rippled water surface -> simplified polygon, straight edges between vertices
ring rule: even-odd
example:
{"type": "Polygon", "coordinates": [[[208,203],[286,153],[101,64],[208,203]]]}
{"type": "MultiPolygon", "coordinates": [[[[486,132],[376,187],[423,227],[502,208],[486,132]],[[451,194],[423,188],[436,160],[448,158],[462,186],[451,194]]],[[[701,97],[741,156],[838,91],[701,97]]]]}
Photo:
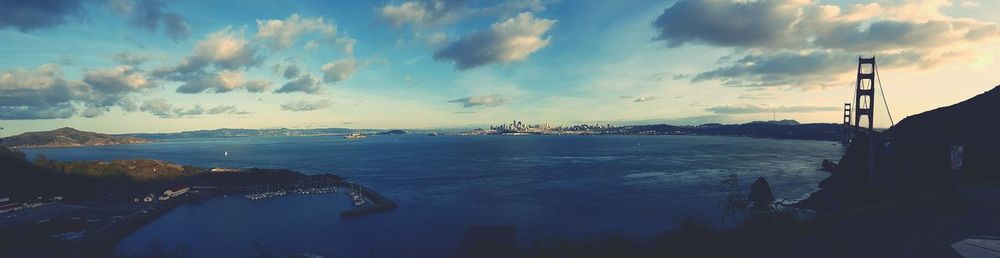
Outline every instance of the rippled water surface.
{"type": "Polygon", "coordinates": [[[526,246],[538,236],[570,238],[600,237],[615,231],[634,236],[651,235],[670,228],[674,219],[690,214],[718,220],[722,193],[718,182],[732,169],[740,174],[744,190],[757,176],[766,176],[778,198],[795,199],[812,191],[827,174],[816,169],[823,159],[838,159],[843,153],[842,146],[830,142],[697,136],[451,136],[398,135],[348,140],[338,137],[286,137],[171,140],[159,143],[78,148],[52,148],[27,150],[29,156],[40,152],[56,160],[97,160],[149,158],[205,167],[259,167],[288,168],[305,173],[335,173],[359,182],[397,201],[401,207],[388,213],[350,219],[339,218],[338,213],[351,207],[345,195],[302,195],[256,201],[239,198],[216,198],[197,205],[182,205],[123,240],[117,248],[122,252],[142,251],[155,241],[168,248],[182,248],[189,254],[202,257],[242,257],[254,255],[254,241],[276,254],[310,251],[354,257],[446,257],[453,251],[467,224],[516,225],[519,243],[526,246]]]}

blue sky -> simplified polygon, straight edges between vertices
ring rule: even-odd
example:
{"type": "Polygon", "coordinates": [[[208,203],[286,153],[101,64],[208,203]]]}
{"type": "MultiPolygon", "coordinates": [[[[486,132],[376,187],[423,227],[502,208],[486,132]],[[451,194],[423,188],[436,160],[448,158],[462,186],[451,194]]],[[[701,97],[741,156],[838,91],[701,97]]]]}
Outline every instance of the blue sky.
{"type": "MultiPolygon", "coordinates": [[[[487,125],[516,119],[534,123],[729,123],[776,118],[813,122],[838,122],[842,104],[851,98],[856,56],[878,54],[886,92],[895,119],[963,100],[997,85],[1000,29],[998,2],[967,0],[812,1],[808,0],[557,1],[529,0],[505,1],[223,1],[99,0],[5,1],[0,16],[0,126],[4,135],[69,126],[99,132],[168,132],[211,128],[336,127],[365,128],[438,128],[487,125]]],[[[882,127],[890,125],[883,113],[875,121],[882,127]]]]}

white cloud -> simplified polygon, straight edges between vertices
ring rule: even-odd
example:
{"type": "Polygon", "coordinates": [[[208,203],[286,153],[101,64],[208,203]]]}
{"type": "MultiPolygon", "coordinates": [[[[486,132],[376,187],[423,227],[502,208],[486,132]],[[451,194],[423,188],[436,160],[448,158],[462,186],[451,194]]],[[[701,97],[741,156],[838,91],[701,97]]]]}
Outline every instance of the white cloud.
{"type": "Polygon", "coordinates": [[[241,31],[235,31],[228,27],[218,31],[214,32],[210,34],[204,39],[196,44],[194,55],[185,59],[185,63],[191,64],[207,62],[214,65],[218,68],[231,70],[256,65],[261,60],[256,56],[256,51],[243,36],[241,31]]]}
{"type": "MultiPolygon", "coordinates": [[[[265,58],[259,55],[254,47],[243,36],[241,31],[234,31],[230,26],[221,30],[211,33],[197,43],[191,54],[182,59],[177,65],[157,68],[151,74],[155,77],[171,81],[184,83],[176,89],[178,93],[198,93],[208,91],[218,93],[227,92],[247,86],[243,83],[241,71],[257,65],[265,58]]],[[[268,83],[256,81],[252,83],[250,91],[259,90],[268,83]]]]}
{"type": "Polygon", "coordinates": [[[344,80],[348,78],[355,72],[357,68],[357,62],[353,59],[344,59],[342,60],[337,60],[326,64],[321,67],[321,70],[324,74],[323,82],[332,83],[338,82],[344,80]]]}
{"type": "Polygon", "coordinates": [[[525,12],[499,23],[494,23],[488,31],[477,31],[463,37],[451,43],[433,54],[435,59],[452,61],[457,69],[462,70],[469,69],[492,63],[506,63],[524,60],[531,54],[549,44],[551,38],[543,36],[557,21],[541,18],[536,18],[530,13],[525,12]]]}
{"type": "MultiPolygon", "coordinates": [[[[285,20],[276,19],[268,20],[257,20],[258,31],[256,37],[259,40],[263,41],[273,49],[286,49],[292,47],[298,38],[305,33],[316,32],[333,41],[337,30],[335,25],[326,21],[321,17],[311,19],[307,18],[303,19],[297,14],[293,14],[285,20]]],[[[315,42],[313,47],[319,44],[315,42]]]]}
{"type": "Polygon", "coordinates": [[[655,100],[662,98],[658,96],[642,96],[644,97],[639,97],[634,99],[633,102],[641,103],[642,102],[647,102],[655,100]]]}
{"type": "Polygon", "coordinates": [[[185,108],[176,106],[165,99],[161,98],[157,98],[144,101],[142,106],[138,109],[141,111],[150,113],[161,118],[176,118],[190,116],[209,115],[232,114],[251,114],[248,112],[239,110],[236,106],[230,105],[219,105],[206,110],[200,105],[196,105],[191,108],[185,108]]]}
{"type": "Polygon", "coordinates": [[[414,27],[421,28],[446,24],[454,22],[464,15],[468,12],[464,7],[463,1],[433,0],[428,1],[410,1],[404,2],[398,5],[388,5],[384,6],[377,11],[378,16],[384,21],[395,27],[400,27],[404,25],[409,24],[414,27]]]}
{"type": "Polygon", "coordinates": [[[153,71],[153,76],[183,81],[189,76],[200,73],[206,73],[208,68],[214,68],[218,70],[235,70],[257,65],[263,58],[258,56],[256,49],[252,47],[246,39],[242,37],[242,32],[233,31],[230,26],[210,34],[196,44],[192,54],[182,59],[178,65],[174,66],[161,67],[153,71]]]}
{"type": "Polygon", "coordinates": [[[246,88],[248,92],[257,93],[263,92],[266,91],[272,87],[272,82],[266,80],[256,79],[254,80],[250,80],[245,83],[244,84],[245,89],[246,88]]]}
{"type": "Polygon", "coordinates": [[[287,111],[299,112],[304,111],[311,111],[325,108],[331,106],[332,102],[328,100],[321,100],[313,102],[309,102],[304,100],[302,100],[295,102],[289,102],[281,105],[281,109],[287,111]]]}
{"type": "Polygon", "coordinates": [[[131,92],[147,88],[153,86],[152,82],[145,75],[126,66],[121,66],[116,68],[92,70],[85,73],[84,77],[84,81],[90,85],[96,90],[108,93],[131,92]]]}
{"type": "Polygon", "coordinates": [[[511,98],[498,95],[486,95],[482,96],[473,96],[451,100],[449,103],[456,103],[461,104],[464,108],[481,107],[495,107],[499,106],[504,105],[512,101],[511,98]]]}
{"type": "Polygon", "coordinates": [[[177,93],[185,93],[189,94],[206,92],[219,93],[224,93],[239,89],[245,89],[249,92],[257,93],[262,92],[271,87],[270,81],[260,79],[245,81],[243,72],[235,71],[219,71],[221,72],[208,74],[200,74],[186,82],[177,88],[177,93]]]}
{"type": "Polygon", "coordinates": [[[840,110],[839,107],[823,106],[777,106],[761,105],[741,104],[743,105],[720,106],[710,107],[705,110],[718,114],[746,114],[769,113],[804,113],[826,111],[836,111],[840,110]]]}

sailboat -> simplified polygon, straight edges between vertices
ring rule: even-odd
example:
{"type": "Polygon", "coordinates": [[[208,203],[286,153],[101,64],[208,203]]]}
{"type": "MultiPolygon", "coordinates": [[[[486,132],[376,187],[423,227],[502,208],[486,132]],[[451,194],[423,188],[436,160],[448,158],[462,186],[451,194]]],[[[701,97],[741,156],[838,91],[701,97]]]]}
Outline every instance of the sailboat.
{"type": "Polygon", "coordinates": [[[228,156],[228,151],[224,151],[224,156],[228,156]]]}
{"type": "Polygon", "coordinates": [[[360,186],[355,184],[351,186],[353,187],[352,188],[356,187],[358,189],[352,189],[352,190],[349,194],[351,195],[353,203],[356,206],[361,206],[365,204],[365,200],[361,192],[360,186]]]}

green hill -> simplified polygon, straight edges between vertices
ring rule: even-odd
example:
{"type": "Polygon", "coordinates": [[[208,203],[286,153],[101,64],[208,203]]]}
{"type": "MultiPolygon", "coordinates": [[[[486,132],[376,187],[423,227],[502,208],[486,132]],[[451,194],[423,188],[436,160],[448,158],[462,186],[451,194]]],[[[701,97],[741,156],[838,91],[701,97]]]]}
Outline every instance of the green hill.
{"type": "Polygon", "coordinates": [[[2,138],[1,146],[22,148],[23,147],[59,147],[82,146],[92,146],[122,144],[146,143],[153,141],[147,139],[129,136],[118,136],[77,130],[73,128],[65,127],[51,131],[37,132],[28,132],[13,136],[2,138]]]}

